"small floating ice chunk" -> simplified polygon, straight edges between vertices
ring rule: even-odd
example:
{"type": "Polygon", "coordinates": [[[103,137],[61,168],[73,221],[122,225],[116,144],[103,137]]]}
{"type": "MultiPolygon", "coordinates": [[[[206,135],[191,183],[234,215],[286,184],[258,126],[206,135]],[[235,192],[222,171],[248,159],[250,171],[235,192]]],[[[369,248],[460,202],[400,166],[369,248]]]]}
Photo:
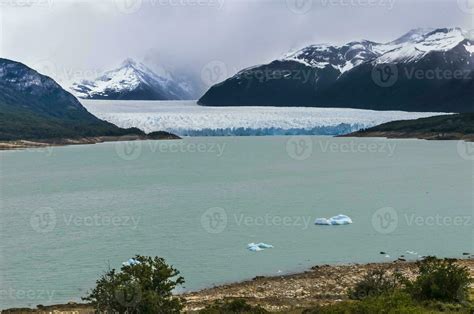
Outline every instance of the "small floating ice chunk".
{"type": "Polygon", "coordinates": [[[273,245],[269,244],[267,244],[262,242],[255,245],[259,246],[258,247],[262,249],[273,248],[273,245]]]}
{"type": "Polygon", "coordinates": [[[248,250],[256,252],[257,251],[261,251],[268,248],[273,248],[273,245],[268,244],[261,242],[259,243],[249,243],[247,246],[247,248],[248,250]]]}
{"type": "Polygon", "coordinates": [[[352,224],[352,222],[351,218],[345,215],[340,214],[340,215],[335,216],[329,219],[332,225],[341,225],[352,224]]]}
{"type": "Polygon", "coordinates": [[[251,243],[247,245],[247,249],[254,252],[260,251],[264,250],[258,246],[258,245],[254,243],[251,243]]]}
{"type": "Polygon", "coordinates": [[[315,224],[318,225],[331,225],[331,224],[328,219],[324,218],[318,218],[315,220],[315,224]]]}
{"type": "Polygon", "coordinates": [[[315,224],[318,225],[343,225],[352,224],[352,219],[346,215],[344,215],[340,214],[340,215],[335,216],[328,219],[326,218],[318,218],[315,220],[315,224]]]}

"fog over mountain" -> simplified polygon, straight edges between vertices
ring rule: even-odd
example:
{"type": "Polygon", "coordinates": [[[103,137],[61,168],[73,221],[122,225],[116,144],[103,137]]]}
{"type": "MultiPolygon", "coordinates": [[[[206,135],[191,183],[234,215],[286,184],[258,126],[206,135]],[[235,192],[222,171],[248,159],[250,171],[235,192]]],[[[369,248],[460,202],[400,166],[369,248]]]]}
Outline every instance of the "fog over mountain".
{"type": "Polygon", "coordinates": [[[145,63],[150,66],[165,67],[178,75],[187,75],[202,92],[215,83],[235,74],[240,69],[279,58],[285,53],[313,43],[324,43],[341,44],[357,38],[386,42],[411,29],[421,27],[460,27],[473,30],[473,15],[463,1],[443,0],[377,0],[373,1],[351,0],[268,0],[264,1],[236,0],[112,0],[103,1],[81,0],[72,1],[34,0],[15,1],[6,0],[0,6],[0,56],[22,62],[52,77],[61,83],[96,77],[100,73],[113,67],[129,57],[145,63]]]}

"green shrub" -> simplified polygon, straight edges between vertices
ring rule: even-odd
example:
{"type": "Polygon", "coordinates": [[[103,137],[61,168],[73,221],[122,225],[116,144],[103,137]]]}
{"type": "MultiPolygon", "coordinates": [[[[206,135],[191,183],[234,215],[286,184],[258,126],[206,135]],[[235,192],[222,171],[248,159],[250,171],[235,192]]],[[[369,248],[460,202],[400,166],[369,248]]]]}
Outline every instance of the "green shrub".
{"type": "Polygon", "coordinates": [[[245,314],[261,314],[268,313],[266,310],[258,306],[252,306],[246,303],[246,301],[241,299],[229,301],[217,301],[213,304],[207,307],[199,312],[201,314],[228,314],[226,313],[232,314],[236,313],[245,314]]]}
{"type": "Polygon", "coordinates": [[[462,302],[467,300],[469,290],[469,286],[472,281],[468,269],[455,264],[455,260],[449,259],[438,259],[434,257],[429,257],[417,263],[419,274],[417,278],[412,282],[406,280],[406,286],[407,290],[415,300],[435,300],[445,302],[462,302]]]}
{"type": "Polygon", "coordinates": [[[384,294],[390,293],[394,291],[398,285],[398,282],[396,276],[390,275],[383,269],[377,269],[368,272],[361,281],[356,284],[355,287],[349,290],[349,298],[355,300],[361,300],[373,296],[378,296],[384,294]]]}
{"type": "Polygon", "coordinates": [[[359,301],[346,301],[324,306],[321,306],[302,312],[306,314],[373,314],[384,313],[389,314],[394,313],[404,313],[409,314],[428,313],[422,306],[415,303],[411,298],[409,294],[398,291],[395,291],[390,294],[386,294],[377,296],[371,296],[359,301]]]}
{"type": "Polygon", "coordinates": [[[137,255],[134,259],[137,263],[122,266],[119,273],[114,269],[108,271],[96,282],[96,286],[90,294],[90,295],[82,299],[90,302],[98,312],[117,313],[155,313],[159,314],[163,313],[180,313],[183,307],[181,300],[173,296],[172,292],[175,287],[184,283],[184,278],[179,275],[179,271],[166,264],[164,259],[159,257],[146,257],[137,255]]]}

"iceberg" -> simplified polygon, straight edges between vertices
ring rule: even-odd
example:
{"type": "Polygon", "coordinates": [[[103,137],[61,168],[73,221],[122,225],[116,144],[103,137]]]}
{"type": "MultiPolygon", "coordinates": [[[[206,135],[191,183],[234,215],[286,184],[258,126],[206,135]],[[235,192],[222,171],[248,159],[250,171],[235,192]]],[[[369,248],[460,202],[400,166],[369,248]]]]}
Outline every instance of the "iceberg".
{"type": "Polygon", "coordinates": [[[258,242],[257,246],[262,249],[271,248],[273,248],[273,245],[263,243],[263,242],[259,243],[258,242]]]}
{"type": "Polygon", "coordinates": [[[315,224],[318,225],[343,225],[352,224],[352,219],[346,215],[344,215],[340,214],[340,215],[335,216],[328,219],[326,218],[318,218],[315,220],[315,224]]]}
{"type": "Polygon", "coordinates": [[[261,251],[264,250],[259,247],[255,245],[250,246],[250,245],[246,248],[249,248],[247,249],[254,252],[261,251]]]}
{"type": "Polygon", "coordinates": [[[331,224],[327,218],[318,218],[315,220],[315,224],[318,225],[331,225],[331,224]]]}
{"type": "Polygon", "coordinates": [[[250,243],[247,245],[247,249],[254,252],[259,251],[261,251],[268,248],[273,248],[273,245],[267,244],[262,242],[260,243],[250,243]]]}

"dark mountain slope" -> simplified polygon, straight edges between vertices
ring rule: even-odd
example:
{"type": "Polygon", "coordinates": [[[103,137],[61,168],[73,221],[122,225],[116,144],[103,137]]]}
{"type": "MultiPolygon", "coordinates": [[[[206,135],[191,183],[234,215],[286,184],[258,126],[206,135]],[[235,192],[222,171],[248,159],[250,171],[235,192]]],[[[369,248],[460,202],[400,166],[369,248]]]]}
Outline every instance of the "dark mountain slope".
{"type": "Polygon", "coordinates": [[[62,89],[54,80],[35,71],[23,64],[5,59],[0,59],[0,140],[31,139],[60,138],[73,138],[93,136],[118,136],[126,134],[145,134],[137,129],[122,129],[110,123],[100,120],[87,111],[74,96],[62,89]]]}
{"type": "Polygon", "coordinates": [[[213,86],[199,99],[199,104],[209,106],[292,106],[341,107],[380,110],[387,110],[453,112],[474,112],[474,43],[463,30],[456,28],[431,30],[414,30],[392,42],[383,44],[366,41],[352,42],[342,46],[312,45],[268,64],[245,69],[223,82],[213,86]]]}

